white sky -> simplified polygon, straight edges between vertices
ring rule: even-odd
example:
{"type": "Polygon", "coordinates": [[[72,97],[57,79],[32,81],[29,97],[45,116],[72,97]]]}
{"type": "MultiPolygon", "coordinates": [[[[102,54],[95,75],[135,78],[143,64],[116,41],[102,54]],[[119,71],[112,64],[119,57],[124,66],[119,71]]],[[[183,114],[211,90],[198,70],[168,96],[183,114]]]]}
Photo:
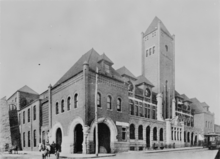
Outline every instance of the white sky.
{"type": "Polygon", "coordinates": [[[215,113],[215,117],[216,123],[220,124],[219,71],[219,0],[131,0],[76,0],[68,1],[1,1],[0,28],[1,33],[0,62],[0,80],[1,85],[0,92],[0,97],[6,96],[9,97],[17,90],[23,86],[27,85],[39,93],[41,93],[46,90],[49,84],[54,85],[59,79],[82,55],[93,47],[100,54],[105,53],[114,63],[113,67],[117,69],[122,66],[126,66],[133,74],[137,76],[141,74],[141,32],[145,31],[155,16],[161,19],[171,34],[176,34],[176,89],[180,94],[184,93],[190,98],[197,97],[201,102],[205,102],[210,106],[210,110],[215,113]]]}

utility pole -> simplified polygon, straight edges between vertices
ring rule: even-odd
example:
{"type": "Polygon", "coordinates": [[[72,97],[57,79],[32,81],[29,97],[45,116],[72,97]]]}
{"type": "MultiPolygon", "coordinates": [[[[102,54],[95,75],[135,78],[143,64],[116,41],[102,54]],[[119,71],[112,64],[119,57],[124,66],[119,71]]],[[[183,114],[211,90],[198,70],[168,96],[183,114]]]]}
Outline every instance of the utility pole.
{"type": "Polygon", "coordinates": [[[98,68],[96,68],[96,76],[95,91],[95,116],[96,130],[96,156],[98,156],[98,120],[97,105],[97,97],[98,83],[98,68]]]}

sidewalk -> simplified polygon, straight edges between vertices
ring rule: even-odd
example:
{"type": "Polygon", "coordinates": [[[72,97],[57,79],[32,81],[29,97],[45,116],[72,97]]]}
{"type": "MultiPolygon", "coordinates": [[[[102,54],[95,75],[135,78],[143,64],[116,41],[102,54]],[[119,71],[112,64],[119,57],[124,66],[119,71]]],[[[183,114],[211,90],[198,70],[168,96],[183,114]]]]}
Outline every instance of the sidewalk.
{"type": "MultiPolygon", "coordinates": [[[[68,154],[60,153],[60,158],[70,159],[72,158],[76,159],[74,158],[92,158],[107,157],[115,156],[115,154],[100,154],[97,156],[94,154],[68,154]]],[[[18,157],[16,156],[27,155],[38,156],[40,157],[42,155],[41,152],[37,151],[18,151],[18,154],[10,154],[7,152],[2,153],[3,156],[11,156],[16,157],[14,156],[18,157]]],[[[52,159],[57,157],[53,154],[51,154],[50,157],[52,159]]]]}
{"type": "Polygon", "coordinates": [[[143,152],[145,153],[157,153],[164,152],[179,151],[190,150],[201,149],[205,149],[202,147],[181,147],[179,148],[168,148],[161,150],[162,149],[154,150],[147,150],[143,152]]]}

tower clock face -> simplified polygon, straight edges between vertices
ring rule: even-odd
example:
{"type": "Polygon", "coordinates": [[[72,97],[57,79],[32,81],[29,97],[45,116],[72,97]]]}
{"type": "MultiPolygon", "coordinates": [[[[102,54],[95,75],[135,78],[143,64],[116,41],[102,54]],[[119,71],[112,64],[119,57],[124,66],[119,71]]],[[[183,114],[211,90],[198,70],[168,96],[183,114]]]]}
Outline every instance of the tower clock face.
{"type": "Polygon", "coordinates": [[[152,96],[151,95],[151,92],[149,88],[146,88],[145,92],[145,96],[148,97],[152,96]]]}
{"type": "Polygon", "coordinates": [[[134,89],[132,82],[130,81],[128,81],[128,91],[133,91],[133,87],[134,89]]]}

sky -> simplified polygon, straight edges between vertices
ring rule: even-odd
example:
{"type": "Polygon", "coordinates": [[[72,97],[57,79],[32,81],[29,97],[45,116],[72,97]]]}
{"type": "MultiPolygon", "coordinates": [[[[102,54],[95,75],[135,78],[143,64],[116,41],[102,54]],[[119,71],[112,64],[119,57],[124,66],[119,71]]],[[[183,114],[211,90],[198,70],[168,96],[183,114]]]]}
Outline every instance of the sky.
{"type": "Polygon", "coordinates": [[[219,24],[220,20],[219,11],[219,0],[109,0],[91,0],[29,1],[6,1],[2,0],[0,4],[0,99],[5,96],[8,98],[17,90],[26,85],[27,85],[40,94],[47,89],[50,84],[54,85],[61,77],[84,53],[93,48],[100,54],[105,53],[114,63],[113,67],[117,69],[125,65],[135,76],[141,75],[141,32],[145,32],[156,15],[162,21],[171,34],[175,34],[175,68],[176,90],[181,94],[186,94],[190,99],[195,97],[201,102],[206,102],[210,107],[210,111],[215,113],[215,122],[220,125],[220,107],[219,50],[219,24]]]}

